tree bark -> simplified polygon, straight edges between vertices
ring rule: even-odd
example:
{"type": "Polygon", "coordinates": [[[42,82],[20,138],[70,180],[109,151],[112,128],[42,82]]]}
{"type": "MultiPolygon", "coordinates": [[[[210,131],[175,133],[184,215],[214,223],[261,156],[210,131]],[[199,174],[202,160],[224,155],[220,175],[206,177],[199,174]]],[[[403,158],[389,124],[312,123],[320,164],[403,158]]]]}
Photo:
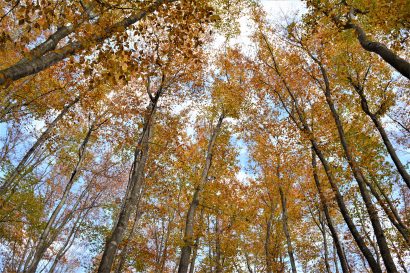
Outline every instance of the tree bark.
{"type": "Polygon", "coordinates": [[[38,265],[42,258],[45,252],[53,240],[50,240],[49,236],[52,230],[52,228],[66,201],[73,185],[76,180],[77,175],[79,171],[79,168],[84,158],[86,148],[92,133],[95,129],[94,124],[92,124],[89,128],[85,137],[79,149],[78,154],[78,159],[71,174],[70,178],[65,188],[62,196],[57,206],[54,210],[49,219],[46,226],[43,231],[40,237],[35,250],[33,259],[29,266],[25,272],[30,273],[35,273],[37,269],[38,265]]]}
{"type": "Polygon", "coordinates": [[[355,32],[358,40],[363,49],[367,51],[375,53],[378,55],[386,62],[396,69],[397,71],[408,79],[410,79],[410,63],[396,54],[391,50],[383,44],[379,42],[370,40],[367,36],[365,32],[359,25],[354,23],[350,21],[344,26],[347,28],[353,29],[355,32]]]}
{"type": "Polygon", "coordinates": [[[394,227],[399,231],[408,247],[410,247],[410,243],[409,230],[399,215],[396,211],[390,200],[389,200],[387,196],[385,196],[386,201],[382,199],[382,198],[370,181],[365,180],[372,194],[376,199],[383,210],[394,227]],[[386,204],[387,202],[388,206],[386,204]]]}
{"type": "Polygon", "coordinates": [[[319,212],[319,222],[321,227],[320,230],[322,234],[323,240],[324,256],[324,260],[326,271],[327,273],[331,273],[331,271],[329,261],[329,255],[327,238],[326,231],[325,223],[325,219],[323,219],[322,211],[320,209],[319,212]]]}
{"type": "Polygon", "coordinates": [[[165,265],[167,258],[168,248],[168,244],[171,231],[172,225],[174,218],[175,212],[172,212],[172,215],[171,215],[167,225],[165,238],[164,241],[162,248],[161,255],[159,260],[160,268],[159,272],[163,273],[165,269],[165,265]]]}
{"type": "Polygon", "coordinates": [[[282,105],[297,128],[308,137],[315,152],[322,164],[327,177],[335,196],[340,211],[354,239],[370,266],[373,272],[378,273],[382,273],[382,270],[380,266],[376,261],[356,227],[350,215],[342,196],[336,183],[336,179],[333,174],[329,163],[320,148],[315,138],[311,128],[305,118],[303,110],[298,104],[297,99],[296,99],[292,90],[287,83],[286,79],[283,76],[276,61],[275,56],[271,47],[264,34],[262,35],[271,56],[272,60],[274,63],[274,67],[271,67],[280,78],[285,87],[286,92],[288,93],[292,100],[296,113],[290,112],[285,102],[281,95],[277,90],[273,90],[277,95],[282,105]]]}
{"type": "Polygon", "coordinates": [[[195,240],[192,256],[189,268],[189,273],[194,273],[195,268],[195,264],[198,252],[199,242],[199,236],[197,236],[195,240]]]}
{"type": "Polygon", "coordinates": [[[287,249],[291,266],[292,271],[293,273],[297,273],[295,261],[294,256],[294,252],[293,247],[291,241],[290,233],[288,225],[287,201],[285,195],[283,191],[282,186],[279,186],[279,191],[281,199],[282,211],[282,219],[283,229],[285,234],[287,246],[287,249]]]}
{"type": "Polygon", "coordinates": [[[326,98],[326,100],[336,125],[339,137],[344,153],[354,177],[358,184],[360,192],[364,202],[370,218],[380,251],[382,257],[386,268],[388,272],[397,272],[397,270],[389,249],[386,238],[377,213],[377,209],[372,202],[371,197],[366,186],[366,179],[352,154],[350,146],[347,141],[344,131],[342,123],[335,107],[331,93],[330,85],[327,73],[325,69],[319,60],[310,54],[309,54],[316,63],[317,63],[322,74],[325,86],[323,90],[326,98]]]}
{"type": "Polygon", "coordinates": [[[245,255],[246,265],[249,273],[254,273],[252,269],[251,264],[249,257],[249,256],[246,252],[245,250],[244,257],[245,255]]]}
{"type": "MultiPolygon", "coordinates": [[[[57,266],[62,257],[64,257],[64,256],[71,247],[74,242],[75,239],[79,230],[81,224],[84,220],[88,213],[90,212],[91,208],[88,208],[84,213],[80,213],[77,218],[67,237],[67,239],[56,255],[55,259],[54,259],[51,267],[50,268],[49,273],[54,273],[57,266]]],[[[96,199],[95,199],[93,203],[95,203],[96,199]]]]}
{"type": "Polygon", "coordinates": [[[343,273],[348,273],[350,272],[346,257],[345,257],[341,243],[337,232],[333,224],[332,218],[331,218],[327,204],[321,187],[319,178],[318,173],[316,161],[316,155],[312,147],[312,165],[313,173],[315,184],[319,194],[319,196],[323,211],[325,215],[327,225],[331,233],[332,237],[338,256],[342,269],[343,273]]]}
{"type": "Polygon", "coordinates": [[[219,216],[220,215],[216,214],[215,219],[215,232],[216,236],[215,241],[215,256],[216,262],[215,273],[222,273],[223,267],[222,255],[220,238],[222,231],[222,227],[221,229],[218,215],[219,216]]]}
{"type": "Polygon", "coordinates": [[[200,195],[207,181],[208,175],[212,162],[213,149],[224,119],[225,117],[223,112],[220,116],[217,124],[213,131],[207,147],[207,152],[205,165],[201,175],[200,181],[195,190],[189,209],[187,213],[184,234],[184,244],[181,250],[181,255],[179,264],[178,273],[187,273],[190,262],[192,247],[194,243],[193,241],[194,231],[194,225],[196,210],[199,204],[200,195]]]}
{"type": "Polygon", "coordinates": [[[55,48],[59,41],[68,36],[73,31],[72,27],[63,27],[50,36],[48,40],[35,49],[36,51],[32,58],[28,59],[24,58],[15,64],[7,68],[0,71],[0,85],[7,85],[12,82],[27,76],[32,75],[44,70],[53,65],[93,45],[101,43],[114,34],[127,28],[137,22],[145,18],[147,15],[152,13],[159,9],[163,4],[175,1],[176,0],[157,0],[144,11],[140,11],[127,17],[119,22],[107,27],[104,32],[89,38],[85,41],[71,41],[61,48],[55,49],[55,48]]]}
{"type": "Polygon", "coordinates": [[[381,137],[385,146],[395,165],[398,171],[405,182],[408,188],[410,189],[410,176],[397,154],[383,126],[380,119],[378,113],[372,113],[369,108],[367,99],[364,93],[364,87],[358,83],[354,83],[350,78],[350,81],[356,91],[360,97],[362,110],[368,115],[373,122],[381,137]]]}
{"type": "Polygon", "coordinates": [[[78,95],[73,101],[66,105],[56,118],[50,123],[45,131],[41,135],[20,161],[15,169],[10,173],[8,179],[7,177],[5,181],[0,187],[0,195],[4,195],[13,184],[18,177],[22,178],[23,174],[22,173],[29,158],[33,155],[36,150],[44,144],[47,139],[49,135],[56,125],[65,115],[70,109],[74,105],[81,99],[78,95]]]}
{"type": "Polygon", "coordinates": [[[273,273],[273,266],[272,262],[273,258],[272,257],[270,248],[271,246],[272,222],[273,223],[274,216],[273,212],[273,208],[271,208],[271,212],[267,221],[267,225],[266,232],[264,247],[265,249],[266,269],[266,273],[273,273]]]}
{"type": "MultiPolygon", "coordinates": [[[[367,51],[375,53],[380,56],[383,60],[389,64],[394,68],[401,74],[410,80],[410,63],[405,60],[399,56],[391,50],[385,45],[379,42],[370,40],[367,36],[365,32],[362,28],[358,23],[354,23],[352,19],[354,11],[355,10],[351,10],[347,16],[348,20],[347,23],[342,22],[339,16],[331,14],[331,10],[325,10],[320,7],[313,0],[309,2],[316,8],[322,11],[325,15],[330,17],[334,22],[338,26],[345,29],[350,29],[354,30],[357,38],[359,42],[363,49],[367,51]]],[[[346,5],[345,1],[340,2],[346,5]]]]}
{"type": "Polygon", "coordinates": [[[113,229],[111,235],[106,242],[103,254],[98,269],[98,273],[109,273],[113,264],[118,246],[122,241],[126,230],[128,226],[129,219],[138,199],[141,189],[143,183],[145,166],[148,157],[149,145],[149,141],[151,134],[151,129],[154,122],[154,116],[156,109],[158,100],[162,92],[162,87],[157,92],[154,98],[152,98],[148,107],[141,136],[135,149],[134,158],[131,170],[131,173],[128,184],[128,188],[126,196],[116,224],[113,229]]]}
{"type": "MultiPolygon", "coordinates": [[[[196,260],[199,246],[200,241],[200,237],[199,233],[196,237],[194,247],[193,252],[189,269],[189,273],[194,273],[195,265],[196,260]]],[[[202,230],[203,220],[204,208],[201,209],[200,218],[200,225],[199,230],[202,230]]]]}
{"type": "Polygon", "coordinates": [[[116,272],[118,273],[122,273],[124,268],[128,252],[129,242],[132,238],[133,237],[137,227],[137,224],[139,220],[143,214],[140,208],[142,196],[143,196],[144,189],[144,185],[142,185],[141,193],[138,197],[138,200],[136,205],[134,221],[132,225],[131,230],[128,236],[128,239],[125,244],[121,252],[119,259],[118,266],[116,272]]]}

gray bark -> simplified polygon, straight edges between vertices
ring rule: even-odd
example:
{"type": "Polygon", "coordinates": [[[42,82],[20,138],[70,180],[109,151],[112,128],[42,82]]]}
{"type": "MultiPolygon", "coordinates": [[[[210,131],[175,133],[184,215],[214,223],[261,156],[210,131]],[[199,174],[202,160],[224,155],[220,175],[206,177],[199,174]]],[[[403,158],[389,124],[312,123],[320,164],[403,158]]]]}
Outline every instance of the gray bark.
{"type": "Polygon", "coordinates": [[[24,58],[15,64],[7,68],[0,71],[0,85],[6,85],[6,86],[12,82],[27,76],[32,75],[44,70],[53,65],[85,49],[91,45],[101,43],[114,34],[127,28],[137,22],[145,18],[149,14],[157,10],[165,3],[172,2],[176,0],[157,0],[145,11],[140,11],[127,17],[119,22],[107,27],[104,32],[89,38],[86,42],[72,41],[60,48],[56,49],[55,48],[59,41],[68,36],[73,31],[73,27],[63,27],[59,29],[53,34],[45,42],[35,49],[35,54],[29,59],[24,58]]]}
{"type": "Polygon", "coordinates": [[[297,273],[294,255],[294,252],[291,240],[290,232],[289,230],[288,223],[287,202],[286,197],[281,186],[279,186],[279,191],[281,199],[282,213],[282,220],[283,228],[286,239],[287,249],[291,266],[291,269],[293,273],[297,273]]]}
{"type": "Polygon", "coordinates": [[[30,273],[35,273],[37,269],[38,265],[42,258],[45,252],[52,242],[49,237],[53,226],[65,203],[79,171],[79,168],[84,158],[85,151],[90,138],[91,134],[94,130],[94,125],[91,125],[88,130],[86,135],[79,149],[78,154],[78,159],[71,174],[70,178],[65,188],[62,196],[57,206],[54,210],[49,219],[46,226],[41,234],[34,253],[32,261],[25,272],[30,273]]]}
{"type": "Polygon", "coordinates": [[[344,27],[352,29],[355,31],[358,40],[363,49],[367,51],[375,53],[380,56],[383,60],[389,64],[394,68],[401,74],[410,80],[410,63],[405,60],[399,56],[382,43],[375,41],[370,40],[367,36],[364,30],[357,24],[350,22],[344,27]]]}
{"type": "Polygon", "coordinates": [[[24,176],[23,172],[27,162],[37,149],[43,145],[47,139],[49,135],[56,125],[64,116],[70,109],[74,105],[81,99],[78,95],[73,101],[66,105],[56,118],[50,123],[45,131],[41,135],[20,161],[17,166],[8,176],[5,181],[0,187],[0,195],[4,195],[10,187],[12,187],[17,178],[21,178],[24,176]]]}
{"type": "MultiPolygon", "coordinates": [[[[200,240],[200,235],[197,235],[195,241],[193,252],[189,269],[189,273],[194,273],[195,265],[196,260],[199,246],[200,240]]],[[[202,207],[200,215],[200,226],[199,230],[203,229],[202,228],[203,222],[203,216],[204,210],[202,207]]]]}
{"type": "Polygon", "coordinates": [[[364,93],[364,88],[361,84],[353,82],[350,78],[350,81],[356,91],[360,97],[362,110],[368,115],[373,122],[379,133],[387,150],[393,161],[398,171],[405,182],[408,188],[410,189],[410,176],[402,163],[395,150],[382,124],[378,113],[372,113],[369,108],[367,99],[364,93]]]}
{"type": "MultiPolygon", "coordinates": [[[[346,23],[341,20],[340,17],[333,14],[331,14],[331,10],[325,10],[318,6],[318,0],[315,4],[315,1],[309,1],[313,6],[321,11],[332,19],[336,25],[341,27],[341,28],[354,30],[357,38],[362,48],[369,52],[373,52],[380,56],[383,60],[389,64],[394,68],[401,74],[410,80],[410,63],[399,56],[385,45],[379,42],[370,40],[366,33],[363,29],[357,22],[353,22],[353,18],[357,10],[352,8],[347,16],[347,21],[346,23]]],[[[346,5],[346,1],[342,1],[339,3],[346,5]]]]}
{"type": "Polygon", "coordinates": [[[150,95],[151,100],[147,110],[147,115],[146,115],[142,132],[134,153],[134,159],[131,170],[131,173],[128,184],[128,188],[126,196],[116,224],[113,229],[111,235],[106,242],[105,247],[100,264],[99,263],[98,273],[109,273],[112,267],[118,246],[122,241],[126,231],[131,214],[136,204],[141,191],[141,189],[143,182],[146,162],[148,158],[149,144],[152,126],[154,122],[154,116],[159,98],[162,93],[162,86],[157,92],[153,99],[150,95]]]}
{"type": "Polygon", "coordinates": [[[326,201],[325,197],[321,188],[319,177],[317,172],[316,155],[312,147],[312,166],[314,179],[316,187],[318,191],[323,211],[325,215],[327,225],[331,233],[334,245],[336,249],[342,269],[343,273],[348,273],[350,272],[348,264],[336,229],[335,228],[331,217],[329,211],[326,201]]]}
{"type": "Polygon", "coordinates": [[[320,226],[321,226],[320,230],[322,234],[323,239],[324,257],[325,266],[327,273],[331,273],[331,271],[329,261],[329,255],[327,237],[325,223],[325,219],[324,221],[322,213],[320,210],[319,212],[319,218],[320,226]]]}
{"type": "Polygon", "coordinates": [[[220,116],[217,124],[213,131],[207,147],[207,152],[205,165],[203,170],[201,176],[199,183],[196,188],[189,208],[187,213],[184,234],[184,244],[181,250],[181,255],[179,264],[178,273],[187,273],[190,262],[192,247],[194,244],[193,238],[194,234],[194,228],[195,216],[198,205],[199,205],[200,195],[206,183],[208,175],[212,162],[213,149],[215,144],[216,139],[220,131],[224,117],[225,117],[223,113],[220,116]]]}
{"type": "Polygon", "coordinates": [[[386,238],[377,213],[377,209],[372,202],[371,197],[366,186],[366,178],[363,174],[351,151],[350,145],[348,144],[343,127],[342,121],[341,121],[334,104],[331,94],[329,79],[325,69],[319,60],[309,53],[313,61],[317,63],[322,74],[325,86],[323,89],[326,99],[328,105],[335,123],[339,135],[339,139],[343,149],[346,158],[354,177],[358,184],[360,192],[364,202],[371,221],[383,261],[388,272],[397,272],[397,270],[389,249],[386,238]]]}
{"type": "Polygon", "coordinates": [[[128,252],[129,242],[132,238],[133,237],[135,232],[136,232],[137,224],[139,220],[143,214],[140,208],[142,196],[143,196],[144,188],[144,184],[142,187],[141,194],[139,195],[136,207],[135,218],[130,232],[128,236],[128,239],[121,252],[119,259],[118,266],[116,272],[119,273],[123,272],[123,268],[124,268],[128,252]]]}
{"type": "Polygon", "coordinates": [[[292,90],[287,83],[280,70],[275,58],[275,55],[265,35],[262,34],[264,40],[271,56],[274,66],[270,66],[280,78],[284,86],[292,101],[295,112],[290,111],[288,106],[280,93],[276,90],[274,90],[286,112],[299,130],[308,137],[315,153],[318,157],[322,164],[327,177],[335,196],[340,211],[354,239],[367,261],[373,272],[377,273],[381,273],[383,272],[380,266],[374,258],[370,250],[367,246],[363,238],[360,234],[350,215],[339,189],[329,163],[322,151],[314,136],[313,132],[305,117],[303,110],[299,105],[297,100],[292,90]]]}
{"type": "Polygon", "coordinates": [[[266,269],[266,273],[273,273],[273,267],[272,263],[273,259],[270,248],[271,248],[271,241],[272,229],[272,225],[274,218],[273,208],[270,208],[271,210],[269,217],[267,221],[267,225],[265,239],[264,245],[265,251],[266,269]]]}

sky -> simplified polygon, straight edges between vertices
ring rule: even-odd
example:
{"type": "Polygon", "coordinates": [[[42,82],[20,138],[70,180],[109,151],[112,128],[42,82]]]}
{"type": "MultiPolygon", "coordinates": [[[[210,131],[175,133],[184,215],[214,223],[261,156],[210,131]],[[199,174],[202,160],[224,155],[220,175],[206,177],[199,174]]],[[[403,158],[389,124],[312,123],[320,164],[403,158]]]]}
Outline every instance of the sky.
{"type": "Polygon", "coordinates": [[[302,1],[296,0],[264,0],[262,1],[261,1],[266,11],[274,17],[281,18],[279,17],[290,12],[292,13],[296,11],[301,11],[305,10],[305,5],[302,1]]]}
{"type": "MultiPolygon", "coordinates": [[[[295,17],[295,15],[301,16],[306,10],[305,4],[299,0],[263,0],[261,2],[268,16],[268,19],[277,22],[283,22],[286,17],[295,17]]],[[[229,44],[231,45],[240,44],[242,49],[246,55],[246,53],[252,54],[253,46],[250,37],[253,31],[252,22],[248,16],[244,16],[239,19],[240,27],[240,32],[241,32],[239,36],[231,39],[229,44]]],[[[217,49],[223,47],[226,40],[222,35],[217,36],[214,42],[213,48],[217,49]]]]}

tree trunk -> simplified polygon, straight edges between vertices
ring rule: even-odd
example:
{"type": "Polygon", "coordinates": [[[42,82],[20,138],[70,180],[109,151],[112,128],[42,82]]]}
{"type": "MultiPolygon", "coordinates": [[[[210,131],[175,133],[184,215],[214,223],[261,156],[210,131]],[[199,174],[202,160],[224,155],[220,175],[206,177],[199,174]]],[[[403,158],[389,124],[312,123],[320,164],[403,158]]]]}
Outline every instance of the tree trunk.
{"type": "Polygon", "coordinates": [[[388,272],[397,272],[397,270],[390,252],[385,235],[378,216],[376,208],[372,202],[371,197],[366,186],[366,179],[353,156],[345,135],[342,123],[335,107],[331,94],[329,81],[327,73],[322,64],[316,58],[312,58],[318,65],[323,77],[325,85],[324,91],[327,103],[330,109],[331,113],[336,125],[339,136],[339,139],[343,148],[345,156],[352,171],[353,175],[359,186],[359,189],[369,215],[381,254],[386,268],[388,272]]]}
{"type": "Polygon", "coordinates": [[[250,260],[248,255],[245,250],[244,257],[245,255],[246,265],[249,273],[254,273],[252,269],[250,260]]]}
{"type": "Polygon", "coordinates": [[[174,220],[174,218],[175,212],[172,212],[172,215],[171,215],[167,225],[165,239],[163,244],[161,256],[159,261],[160,267],[160,268],[159,272],[163,273],[165,269],[165,265],[167,258],[168,248],[168,244],[171,231],[172,224],[174,220]]]}
{"type": "Polygon", "coordinates": [[[266,232],[264,247],[265,249],[266,269],[266,273],[273,273],[273,267],[272,262],[273,258],[271,254],[271,249],[270,251],[271,243],[272,225],[274,216],[273,209],[274,208],[270,208],[271,210],[271,212],[267,221],[267,225],[266,232]]]}
{"type": "Polygon", "coordinates": [[[195,240],[195,242],[193,251],[190,265],[189,269],[189,273],[194,273],[195,268],[195,264],[197,256],[199,244],[199,240],[200,238],[198,235],[195,240]]]}
{"type": "Polygon", "coordinates": [[[24,170],[26,164],[29,159],[34,153],[37,149],[43,145],[47,139],[49,135],[56,125],[64,116],[70,109],[74,105],[81,99],[78,95],[73,101],[66,105],[56,118],[50,123],[45,131],[41,135],[20,161],[15,169],[10,173],[8,177],[5,181],[0,187],[0,195],[4,195],[13,184],[18,177],[23,178],[24,174],[22,173],[24,170]]]}
{"type": "Polygon", "coordinates": [[[142,212],[140,208],[142,196],[143,196],[144,189],[144,185],[142,185],[141,193],[138,198],[137,204],[136,205],[134,221],[132,225],[131,230],[128,236],[128,239],[125,244],[121,252],[119,259],[118,266],[116,272],[118,273],[122,273],[127,258],[129,242],[132,238],[133,237],[137,227],[137,224],[143,213],[142,212]]]}
{"type": "MultiPolygon", "coordinates": [[[[314,137],[312,132],[309,126],[305,120],[299,116],[299,121],[303,124],[301,125],[297,122],[295,117],[293,115],[292,119],[297,127],[304,133],[308,135],[314,151],[320,160],[322,164],[329,182],[333,191],[335,195],[336,200],[341,213],[354,239],[370,266],[373,272],[378,273],[382,273],[381,267],[376,261],[356,227],[350,215],[342,196],[336,183],[336,179],[332,173],[330,165],[328,161],[323,154],[317,142],[314,137]]],[[[287,107],[282,100],[282,103],[285,108],[287,107]]]]}
{"type": "Polygon", "coordinates": [[[287,246],[288,253],[292,271],[293,273],[297,273],[294,255],[293,247],[291,241],[290,232],[288,226],[288,222],[287,203],[286,196],[285,196],[283,191],[282,186],[279,186],[279,191],[281,199],[282,211],[282,219],[283,229],[285,234],[287,246]]]}
{"type": "Polygon", "coordinates": [[[332,218],[331,218],[327,204],[321,187],[320,182],[317,171],[316,157],[313,147],[312,150],[312,166],[314,179],[316,187],[318,191],[323,211],[325,215],[327,226],[328,226],[331,233],[334,244],[337,252],[342,269],[343,273],[348,273],[350,272],[346,258],[344,254],[342,246],[337,232],[333,224],[332,218]]]}
{"type": "Polygon", "coordinates": [[[176,0],[157,0],[148,7],[146,11],[140,11],[112,25],[105,28],[105,31],[97,35],[90,37],[85,41],[71,41],[61,48],[55,49],[55,45],[62,39],[71,33],[72,29],[69,27],[64,27],[56,31],[46,42],[47,46],[40,50],[37,50],[35,54],[29,59],[23,59],[9,67],[0,71],[0,85],[6,85],[6,86],[12,82],[27,76],[35,74],[46,69],[55,64],[96,44],[101,43],[112,36],[116,33],[125,29],[137,22],[145,18],[147,15],[152,13],[159,9],[163,4],[175,1],[176,0]]]}
{"type": "MultiPolygon", "coordinates": [[[[75,239],[79,230],[81,224],[91,209],[92,208],[88,208],[84,213],[80,213],[71,229],[69,234],[67,237],[67,239],[56,255],[55,259],[54,259],[51,267],[50,268],[49,273],[54,273],[55,270],[58,264],[61,259],[67,252],[71,247],[74,242],[75,239]]],[[[93,203],[95,203],[96,199],[95,199],[93,203]]]]}
{"type": "Polygon", "coordinates": [[[220,237],[222,232],[222,228],[220,226],[218,214],[217,214],[215,218],[215,231],[216,235],[215,242],[215,254],[216,264],[215,273],[222,273],[223,268],[222,255],[220,237]]]}
{"type": "Polygon", "coordinates": [[[142,132],[134,153],[134,159],[131,170],[131,173],[128,184],[128,188],[121,211],[118,217],[118,220],[112,231],[111,235],[106,242],[104,251],[98,269],[98,273],[109,273],[111,269],[116,253],[118,246],[122,241],[126,230],[128,226],[129,219],[138,199],[143,182],[145,165],[148,157],[149,143],[150,135],[158,100],[162,92],[161,88],[151,100],[147,110],[147,115],[146,115],[142,132]]]}
{"type": "Polygon", "coordinates": [[[336,246],[333,242],[333,261],[335,269],[335,273],[339,273],[339,269],[337,260],[336,255],[337,251],[336,246]]]}
{"type": "MultiPolygon", "coordinates": [[[[382,43],[375,41],[371,41],[367,36],[365,32],[359,24],[353,22],[351,14],[347,14],[348,20],[346,23],[342,22],[340,18],[334,14],[330,14],[330,12],[322,9],[322,12],[333,20],[336,25],[341,26],[345,29],[353,29],[355,32],[358,40],[363,49],[367,51],[375,53],[380,56],[383,60],[389,64],[394,68],[401,74],[409,79],[410,79],[410,63],[405,60],[399,56],[382,43]]],[[[310,3],[316,8],[320,10],[321,8],[311,0],[310,3]]],[[[346,4],[344,0],[342,3],[346,4]]],[[[355,12],[352,9],[351,12],[355,12]]]]}
{"type": "Polygon", "coordinates": [[[78,159],[71,174],[70,178],[65,188],[62,196],[57,206],[54,210],[49,219],[46,226],[43,231],[40,237],[36,248],[34,253],[34,257],[31,263],[25,272],[30,273],[35,273],[37,269],[38,265],[42,258],[45,252],[53,240],[50,240],[49,236],[53,226],[65,203],[72,187],[73,186],[79,171],[79,168],[84,158],[85,153],[87,145],[89,141],[91,134],[95,129],[94,124],[92,124],[89,128],[85,137],[79,149],[78,155],[78,159]]]}
{"type": "Polygon", "coordinates": [[[329,261],[329,256],[327,238],[326,234],[325,219],[323,219],[322,211],[319,210],[319,221],[321,228],[320,230],[322,234],[323,240],[324,256],[324,260],[326,271],[327,273],[331,273],[331,271],[329,261]]]}
{"type": "Polygon", "coordinates": [[[399,231],[408,247],[410,247],[410,243],[409,230],[397,212],[396,212],[394,207],[389,199],[387,197],[387,200],[383,200],[382,198],[370,181],[365,180],[366,183],[368,187],[369,187],[372,194],[376,199],[383,210],[394,227],[399,231]],[[387,202],[388,206],[386,204],[387,202]]]}
{"type": "Polygon", "coordinates": [[[395,165],[398,171],[405,182],[408,188],[410,189],[410,176],[398,156],[385,130],[377,113],[372,113],[368,106],[368,102],[365,96],[364,91],[364,87],[358,83],[354,83],[350,78],[350,81],[356,91],[360,97],[361,101],[361,107],[364,112],[368,115],[373,122],[381,137],[385,146],[395,165]]]}
{"type": "Polygon", "coordinates": [[[410,63],[396,54],[391,50],[381,43],[376,41],[371,41],[367,36],[364,30],[357,24],[350,22],[346,24],[346,28],[353,29],[356,33],[358,40],[360,44],[366,51],[373,52],[377,54],[385,61],[398,71],[398,72],[404,76],[408,79],[410,79],[410,63]]]}
{"type": "Polygon", "coordinates": [[[219,118],[218,122],[212,133],[211,137],[208,144],[207,151],[206,160],[204,168],[202,172],[201,178],[195,190],[189,209],[187,213],[184,234],[184,244],[181,250],[181,255],[179,264],[178,273],[187,273],[190,262],[192,248],[193,244],[195,214],[198,206],[200,198],[200,194],[207,181],[208,175],[212,162],[212,158],[213,150],[215,143],[217,137],[220,131],[224,117],[225,117],[223,112],[219,118]]]}
{"type": "MultiPolygon", "coordinates": [[[[199,233],[196,237],[194,247],[193,252],[189,269],[189,273],[194,273],[195,265],[196,260],[199,246],[200,241],[200,237],[199,233]]],[[[204,208],[201,209],[200,218],[200,225],[199,230],[202,230],[203,220],[204,208]]]]}
{"type": "Polygon", "coordinates": [[[310,141],[314,151],[320,160],[332,189],[335,195],[336,200],[341,213],[354,239],[369,265],[374,273],[382,273],[382,270],[380,266],[376,261],[356,227],[350,215],[342,196],[336,183],[336,179],[333,174],[329,163],[319,147],[312,130],[305,118],[303,110],[298,104],[293,92],[282,75],[276,61],[275,56],[265,36],[263,36],[274,64],[274,70],[284,84],[285,88],[292,100],[297,116],[293,112],[289,111],[288,107],[281,95],[277,90],[274,90],[287,113],[298,129],[308,137],[310,141]]]}
{"type": "Polygon", "coordinates": [[[323,166],[329,182],[334,193],[341,213],[349,229],[359,248],[363,254],[367,261],[373,272],[382,273],[381,266],[377,263],[368,247],[367,247],[365,242],[362,236],[361,236],[349,214],[348,210],[344,202],[343,197],[340,192],[335,182],[336,181],[331,171],[329,163],[322,153],[317,144],[315,140],[311,140],[312,145],[316,154],[319,158],[323,166]]]}

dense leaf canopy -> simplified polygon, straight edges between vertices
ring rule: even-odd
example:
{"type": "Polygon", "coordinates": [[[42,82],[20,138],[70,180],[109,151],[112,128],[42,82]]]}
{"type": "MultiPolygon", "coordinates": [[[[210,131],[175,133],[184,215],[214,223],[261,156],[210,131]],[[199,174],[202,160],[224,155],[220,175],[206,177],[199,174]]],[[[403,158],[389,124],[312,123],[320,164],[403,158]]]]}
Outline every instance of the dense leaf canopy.
{"type": "Polygon", "coordinates": [[[0,265],[1,272],[176,272],[181,273],[272,272],[408,272],[410,265],[410,84],[410,2],[405,0],[308,0],[297,2],[302,9],[298,14],[278,16],[267,11],[265,1],[247,0],[73,0],[2,0],[0,6],[0,265]]]}

